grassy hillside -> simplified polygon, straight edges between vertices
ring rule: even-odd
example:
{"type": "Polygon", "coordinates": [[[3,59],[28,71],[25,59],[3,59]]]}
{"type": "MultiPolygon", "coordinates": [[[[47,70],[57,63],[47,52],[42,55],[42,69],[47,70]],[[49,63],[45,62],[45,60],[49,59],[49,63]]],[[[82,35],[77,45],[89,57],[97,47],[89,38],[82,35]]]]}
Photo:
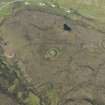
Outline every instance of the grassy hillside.
{"type": "MultiPolygon", "coordinates": [[[[22,2],[21,3],[21,6],[20,4],[15,8],[20,9],[26,6],[27,5],[33,5],[35,8],[35,6],[44,7],[51,7],[53,11],[53,9],[54,9],[58,11],[60,11],[60,13],[65,14],[70,17],[72,13],[73,17],[73,19],[79,19],[83,20],[79,17],[78,18],[78,13],[81,16],[94,20],[95,24],[94,26],[98,29],[99,27],[102,30],[104,30],[105,26],[105,0],[87,0],[89,1],[85,0],[0,0],[0,14],[1,18],[3,16],[7,16],[11,15],[12,12],[14,7],[13,4],[18,1],[22,2]],[[76,15],[74,14],[77,13],[76,15]]],[[[91,22],[90,23],[91,25],[91,22]]]]}

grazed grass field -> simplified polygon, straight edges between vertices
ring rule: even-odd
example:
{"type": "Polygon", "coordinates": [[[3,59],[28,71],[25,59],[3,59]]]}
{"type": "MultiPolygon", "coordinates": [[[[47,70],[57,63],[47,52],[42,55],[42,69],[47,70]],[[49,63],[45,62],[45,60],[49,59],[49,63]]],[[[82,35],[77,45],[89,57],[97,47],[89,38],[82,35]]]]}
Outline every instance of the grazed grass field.
{"type": "Polygon", "coordinates": [[[80,11],[78,12],[82,14],[82,15],[91,17],[99,19],[100,21],[104,21],[105,19],[105,10],[104,12],[105,6],[105,0],[1,0],[0,3],[1,7],[0,8],[0,13],[4,13],[4,15],[7,11],[4,10],[8,10],[11,4],[16,1],[22,1],[31,3],[35,4],[44,3],[51,5],[52,4],[57,5],[61,8],[68,9],[73,8],[75,10],[80,11]]]}

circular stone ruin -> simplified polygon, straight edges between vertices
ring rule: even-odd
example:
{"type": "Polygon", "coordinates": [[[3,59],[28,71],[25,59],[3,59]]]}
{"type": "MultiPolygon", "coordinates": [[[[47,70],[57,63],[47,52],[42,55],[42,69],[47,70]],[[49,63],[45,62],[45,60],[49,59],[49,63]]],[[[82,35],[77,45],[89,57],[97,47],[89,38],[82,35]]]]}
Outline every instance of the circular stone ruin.
{"type": "MultiPolygon", "coordinates": [[[[28,7],[17,12],[5,20],[1,26],[0,27],[0,35],[4,40],[8,41],[8,44],[9,48],[13,48],[15,51],[17,59],[23,63],[21,67],[22,69],[24,65],[25,71],[24,71],[32,80],[32,82],[38,91],[49,98],[51,102],[50,104],[53,105],[76,105],[74,104],[83,105],[93,105],[93,103],[97,104],[101,103],[105,104],[105,100],[103,99],[96,101],[97,97],[97,87],[99,91],[102,87],[101,86],[105,86],[103,83],[103,85],[96,87],[96,81],[95,79],[97,75],[97,72],[100,67],[100,66],[104,64],[104,60],[103,57],[105,57],[105,53],[103,52],[102,47],[97,46],[102,38],[103,40],[104,34],[99,32],[96,30],[89,28],[87,28],[73,21],[68,19],[63,16],[58,15],[47,12],[47,10],[43,12],[42,10],[34,9],[30,7],[28,7]],[[51,93],[52,94],[54,95],[50,97],[51,93]]],[[[101,72],[100,75],[101,77],[101,72]]]]}

